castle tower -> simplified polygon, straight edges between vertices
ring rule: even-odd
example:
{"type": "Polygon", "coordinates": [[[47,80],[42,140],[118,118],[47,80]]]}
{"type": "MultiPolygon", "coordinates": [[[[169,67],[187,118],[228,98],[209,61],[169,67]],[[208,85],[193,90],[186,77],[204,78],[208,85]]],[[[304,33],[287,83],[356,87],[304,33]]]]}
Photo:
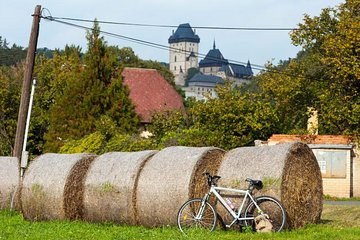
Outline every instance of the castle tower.
{"type": "Polygon", "coordinates": [[[173,73],[175,77],[175,84],[180,86],[184,86],[185,82],[185,77],[189,68],[198,68],[198,54],[200,38],[195,33],[189,23],[184,24],[180,24],[175,32],[173,31],[172,35],[169,37],[168,42],[170,46],[169,55],[169,61],[170,69],[173,73]]]}

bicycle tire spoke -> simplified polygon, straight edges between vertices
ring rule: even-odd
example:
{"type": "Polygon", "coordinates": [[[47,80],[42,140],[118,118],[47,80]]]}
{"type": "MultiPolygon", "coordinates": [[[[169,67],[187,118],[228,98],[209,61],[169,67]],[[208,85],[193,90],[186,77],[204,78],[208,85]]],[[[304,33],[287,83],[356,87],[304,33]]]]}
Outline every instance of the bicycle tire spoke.
{"type": "MultiPolygon", "coordinates": [[[[265,197],[258,197],[256,201],[257,201],[257,205],[259,206],[262,211],[262,214],[266,219],[263,220],[264,222],[269,221],[272,226],[272,231],[275,232],[281,231],[284,227],[286,219],[286,214],[284,209],[279,202],[271,197],[263,196],[265,197]]],[[[248,217],[252,217],[256,218],[257,216],[262,215],[257,210],[254,204],[250,203],[246,211],[246,216],[248,217]]],[[[248,226],[252,226],[254,229],[255,225],[254,220],[249,220],[251,221],[245,221],[245,222],[248,226]]]]}
{"type": "Polygon", "coordinates": [[[216,224],[216,212],[208,202],[202,210],[203,212],[199,215],[200,210],[202,205],[202,199],[192,199],[185,203],[180,209],[178,215],[178,226],[181,231],[185,233],[191,230],[192,228],[197,229],[206,229],[211,231],[215,228],[216,224]]]}

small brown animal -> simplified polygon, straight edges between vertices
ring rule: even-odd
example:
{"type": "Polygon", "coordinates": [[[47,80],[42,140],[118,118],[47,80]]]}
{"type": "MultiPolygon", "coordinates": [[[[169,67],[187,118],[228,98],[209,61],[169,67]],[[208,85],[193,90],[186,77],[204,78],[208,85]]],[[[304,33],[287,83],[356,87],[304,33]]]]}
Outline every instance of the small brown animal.
{"type": "Polygon", "coordinates": [[[260,215],[254,218],[255,222],[256,231],[259,232],[271,232],[273,226],[269,219],[267,215],[260,215]]]}

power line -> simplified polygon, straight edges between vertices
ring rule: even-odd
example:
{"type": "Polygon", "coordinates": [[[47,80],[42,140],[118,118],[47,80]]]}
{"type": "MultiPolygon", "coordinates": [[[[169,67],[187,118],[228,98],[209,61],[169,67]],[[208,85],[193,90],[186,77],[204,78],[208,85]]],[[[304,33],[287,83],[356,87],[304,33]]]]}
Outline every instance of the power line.
{"type": "MultiPolygon", "coordinates": [[[[111,36],[117,38],[128,41],[147,46],[159,49],[168,51],[170,50],[174,51],[178,51],[189,54],[193,52],[190,51],[171,47],[160,44],[147,41],[118,34],[100,30],[99,32],[105,35],[111,36]]],[[[54,18],[50,16],[40,16],[43,18],[47,20],[55,22],[74,27],[86,30],[93,30],[93,28],[80,25],[60,20],[54,18]]],[[[290,74],[280,71],[276,70],[272,70],[266,69],[266,67],[261,65],[255,64],[251,64],[253,69],[261,71],[265,71],[274,73],[283,74],[288,76],[295,77],[305,78],[305,77],[297,75],[290,74]]],[[[227,58],[228,62],[236,64],[246,65],[247,63],[239,61],[228,59],[227,58]]],[[[207,54],[198,53],[197,56],[203,59],[206,55],[207,54]]],[[[209,59],[217,61],[221,60],[222,59],[213,58],[208,56],[209,59]]]]}
{"type": "MultiPolygon", "coordinates": [[[[95,21],[102,24],[122,25],[127,26],[147,27],[168,28],[181,28],[182,26],[173,25],[159,24],[152,24],[138,23],[122,22],[112,21],[96,20],[84,19],[80,18],[60,17],[52,16],[48,8],[43,8],[42,15],[45,18],[49,20],[61,20],[70,21],[83,22],[94,23],[95,21]],[[48,15],[43,15],[44,11],[48,13],[48,15]]],[[[289,31],[298,30],[298,28],[275,27],[232,27],[210,26],[192,26],[192,28],[200,29],[217,30],[234,30],[257,31],[289,31]]]]}
{"type": "MultiPolygon", "coordinates": [[[[105,31],[101,30],[100,31],[100,32],[106,35],[118,38],[124,40],[144,45],[153,47],[164,50],[180,51],[181,52],[190,54],[192,52],[187,50],[175,48],[160,44],[143,40],[122,35],[105,31]]],[[[57,22],[63,24],[79,28],[87,30],[92,30],[92,28],[80,25],[67,22],[59,20],[52,19],[51,21],[57,22]]],[[[230,62],[238,64],[246,65],[247,63],[239,61],[228,59],[226,59],[230,62]]],[[[265,70],[265,67],[261,65],[253,64],[251,65],[262,69],[256,69],[259,70],[265,70]]],[[[203,58],[207,55],[206,54],[198,53],[197,56],[203,58]]],[[[211,58],[211,60],[222,60],[215,58],[211,58]]],[[[50,19],[44,18],[48,20],[50,19]]]]}
{"type": "MultiPolygon", "coordinates": [[[[298,30],[298,28],[273,27],[232,27],[210,26],[192,26],[192,28],[198,29],[219,30],[235,30],[256,31],[289,31],[298,30]]],[[[122,22],[110,21],[96,20],[96,23],[97,22],[102,24],[123,25],[128,26],[147,27],[168,28],[181,28],[182,26],[173,25],[153,24],[136,23],[122,22]]],[[[51,17],[53,16],[49,17],[53,20],[63,20],[72,21],[83,22],[94,23],[95,21],[95,20],[83,19],[78,18],[60,17],[51,17]]]]}

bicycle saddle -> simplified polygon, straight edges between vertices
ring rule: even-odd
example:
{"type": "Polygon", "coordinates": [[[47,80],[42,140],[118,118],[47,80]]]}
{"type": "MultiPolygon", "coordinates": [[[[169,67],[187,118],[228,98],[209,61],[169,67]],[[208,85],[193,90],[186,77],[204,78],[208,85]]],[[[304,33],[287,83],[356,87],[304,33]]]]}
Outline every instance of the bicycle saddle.
{"type": "Polygon", "coordinates": [[[255,189],[259,190],[263,188],[263,184],[261,180],[255,180],[248,178],[247,177],[246,181],[249,182],[250,187],[254,187],[255,189]]]}

